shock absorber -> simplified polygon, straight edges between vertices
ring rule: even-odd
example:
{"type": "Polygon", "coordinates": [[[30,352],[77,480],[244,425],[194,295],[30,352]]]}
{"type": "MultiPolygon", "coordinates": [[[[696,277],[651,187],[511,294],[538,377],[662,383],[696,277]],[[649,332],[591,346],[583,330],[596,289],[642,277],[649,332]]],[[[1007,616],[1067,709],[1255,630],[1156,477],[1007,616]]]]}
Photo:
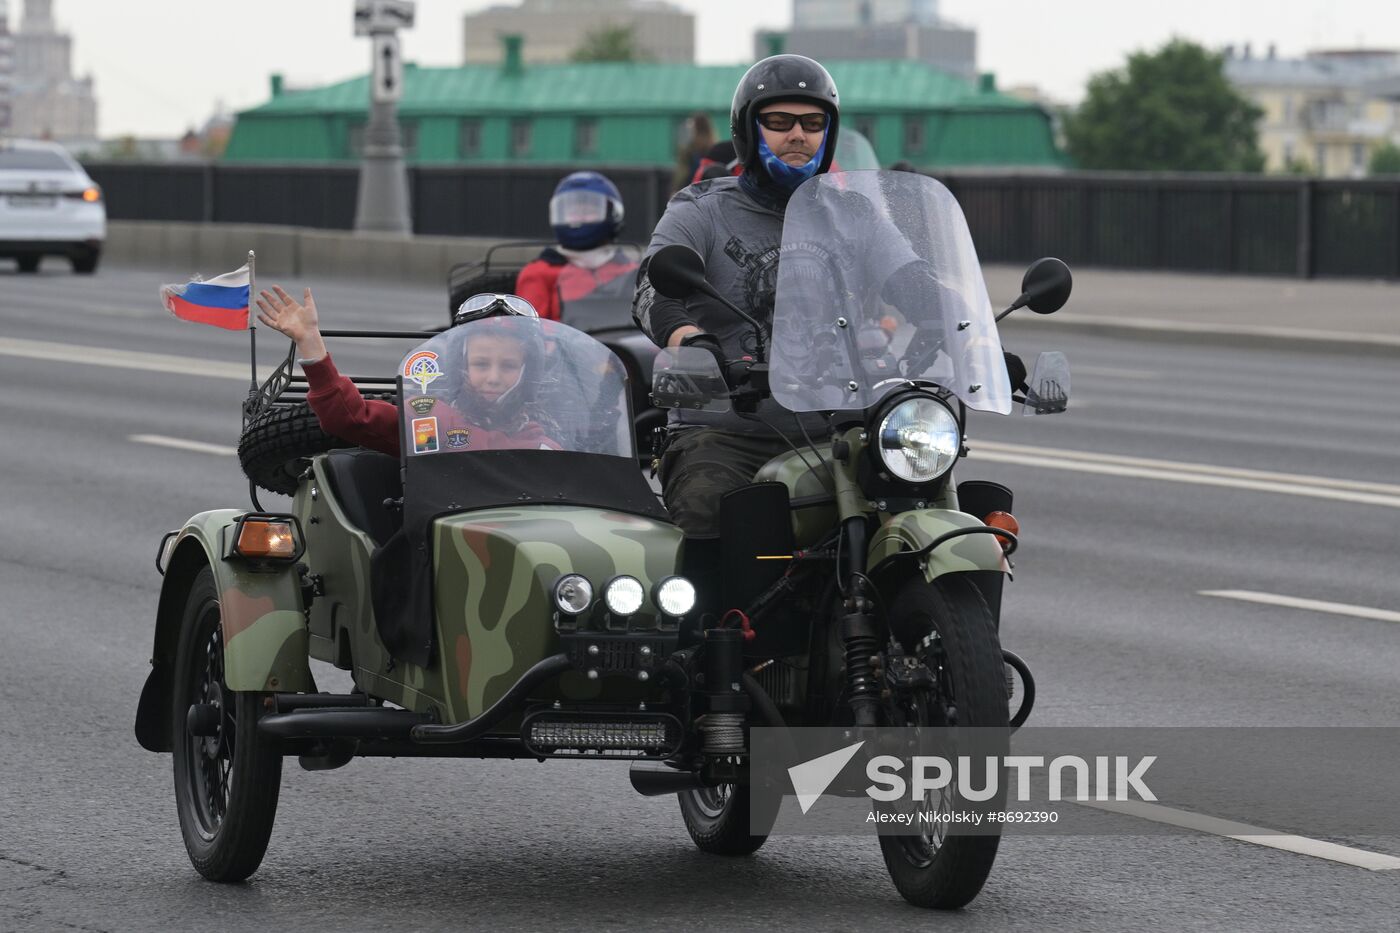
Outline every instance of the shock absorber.
{"type": "Polygon", "coordinates": [[[843,617],[841,631],[845,649],[845,665],[849,700],[856,726],[876,726],[880,689],[875,676],[873,658],[880,648],[872,613],[873,605],[869,599],[857,593],[848,602],[849,612],[843,617]]]}
{"type": "Polygon", "coordinates": [[[743,632],[736,628],[710,628],[704,632],[704,675],[709,711],[698,726],[705,735],[704,751],[715,756],[742,753],[745,747],[743,725],[748,706],[748,698],[743,689],[742,679],[743,671],[742,654],[743,632]]]}

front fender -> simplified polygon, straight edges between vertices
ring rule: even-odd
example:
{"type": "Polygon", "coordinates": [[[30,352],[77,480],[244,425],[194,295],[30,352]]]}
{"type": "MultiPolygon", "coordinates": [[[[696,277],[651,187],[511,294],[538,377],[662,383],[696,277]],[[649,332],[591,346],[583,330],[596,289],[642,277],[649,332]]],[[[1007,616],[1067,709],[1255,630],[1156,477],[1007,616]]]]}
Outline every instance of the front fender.
{"type": "Polygon", "coordinates": [[[222,617],[225,648],[225,684],[235,691],[305,692],[314,689],[308,662],[307,630],[298,574],[293,565],[268,572],[253,572],[237,560],[223,560],[223,533],[243,511],[217,510],[197,514],[182,527],[171,549],[159,600],[151,663],[153,668],[141,695],[135,727],[139,744],[152,751],[169,751],[169,705],[180,627],[193,578],[205,565],[212,569],[222,617]]]}
{"type": "MultiPolygon", "coordinates": [[[[882,562],[900,553],[922,550],[947,532],[962,528],[980,527],[984,523],[968,513],[946,509],[925,509],[904,512],[891,516],[872,536],[867,555],[867,568],[879,568],[882,562]]],[[[956,537],[936,547],[923,557],[923,574],[929,582],[945,574],[978,571],[1010,572],[1010,567],[999,542],[990,532],[956,537]]]]}

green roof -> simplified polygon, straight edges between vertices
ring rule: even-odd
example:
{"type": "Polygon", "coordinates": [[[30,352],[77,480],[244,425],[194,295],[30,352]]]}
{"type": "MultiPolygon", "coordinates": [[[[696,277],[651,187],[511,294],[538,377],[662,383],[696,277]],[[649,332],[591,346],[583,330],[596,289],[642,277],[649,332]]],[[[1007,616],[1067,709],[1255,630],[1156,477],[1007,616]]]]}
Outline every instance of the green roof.
{"type": "MultiPolygon", "coordinates": [[[[747,64],[709,66],[663,63],[527,64],[518,75],[507,75],[500,65],[469,65],[452,68],[406,67],[400,113],[404,116],[475,113],[638,113],[725,109],[747,64]]],[[[863,111],[967,109],[1036,110],[1036,105],[993,91],[982,91],[976,84],[911,60],[826,62],[841,90],[843,111],[863,111]]],[[[338,113],[364,114],[369,96],[368,75],[316,89],[286,92],[240,115],[283,116],[338,113]]]]}

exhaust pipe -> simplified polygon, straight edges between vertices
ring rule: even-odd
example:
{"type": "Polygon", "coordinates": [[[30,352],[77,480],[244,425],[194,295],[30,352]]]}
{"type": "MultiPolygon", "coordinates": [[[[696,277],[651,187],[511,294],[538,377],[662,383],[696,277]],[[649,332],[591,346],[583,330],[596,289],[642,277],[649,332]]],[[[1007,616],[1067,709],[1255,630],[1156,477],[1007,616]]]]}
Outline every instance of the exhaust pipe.
{"type": "Polygon", "coordinates": [[[638,793],[647,796],[662,796],[700,789],[710,786],[701,781],[698,775],[693,772],[678,770],[657,762],[633,761],[629,773],[629,777],[633,787],[638,793]]]}

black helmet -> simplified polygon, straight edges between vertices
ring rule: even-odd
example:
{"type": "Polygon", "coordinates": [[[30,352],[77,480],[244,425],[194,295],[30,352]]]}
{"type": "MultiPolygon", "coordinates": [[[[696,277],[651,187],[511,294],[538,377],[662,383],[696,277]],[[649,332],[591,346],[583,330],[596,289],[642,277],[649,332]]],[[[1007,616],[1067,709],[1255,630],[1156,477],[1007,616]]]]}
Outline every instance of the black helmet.
{"type": "Polygon", "coordinates": [[[750,171],[758,164],[757,152],[758,140],[754,125],[756,114],[763,105],[779,100],[803,100],[822,107],[830,116],[823,158],[817,169],[818,173],[827,172],[833,158],[839,125],[839,96],[835,82],[825,68],[814,60],[797,54],[780,54],[763,59],[751,66],[741,79],[736,89],[731,106],[731,134],[737,156],[750,171]]]}

